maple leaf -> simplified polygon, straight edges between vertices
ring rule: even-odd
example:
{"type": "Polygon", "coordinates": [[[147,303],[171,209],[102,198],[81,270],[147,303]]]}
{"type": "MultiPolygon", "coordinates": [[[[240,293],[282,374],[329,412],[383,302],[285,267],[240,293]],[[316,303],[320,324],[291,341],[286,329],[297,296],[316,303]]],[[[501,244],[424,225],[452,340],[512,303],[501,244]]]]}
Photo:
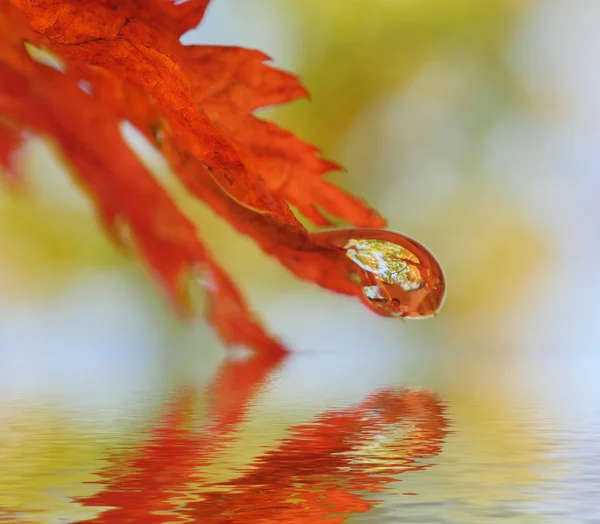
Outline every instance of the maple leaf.
{"type": "Polygon", "coordinates": [[[143,257],[182,310],[190,310],[185,297],[185,282],[192,271],[201,271],[208,291],[208,317],[227,344],[243,344],[262,352],[284,352],[284,348],[261,328],[233,283],[205,249],[194,226],[142,164],[123,139],[118,125],[129,120],[164,156],[191,194],[202,199],[241,232],[252,237],[265,251],[298,276],[337,292],[362,296],[361,286],[349,280],[341,251],[316,243],[290,210],[291,203],[318,226],[330,223],[317,207],[358,226],[382,227],[385,221],[360,200],[327,183],[321,176],[339,166],[320,157],[316,148],[253,114],[256,109],[306,96],[306,92],[295,77],[266,65],[264,53],[235,47],[185,46],[178,41],[182,33],[199,24],[209,1],[193,0],[180,4],[172,1],[2,0],[0,16],[0,161],[12,171],[11,154],[19,145],[22,131],[33,131],[52,140],[96,204],[102,223],[116,240],[123,241],[122,229],[126,227],[143,257]],[[59,72],[31,59],[24,46],[25,41],[56,53],[66,66],[59,72]]]}

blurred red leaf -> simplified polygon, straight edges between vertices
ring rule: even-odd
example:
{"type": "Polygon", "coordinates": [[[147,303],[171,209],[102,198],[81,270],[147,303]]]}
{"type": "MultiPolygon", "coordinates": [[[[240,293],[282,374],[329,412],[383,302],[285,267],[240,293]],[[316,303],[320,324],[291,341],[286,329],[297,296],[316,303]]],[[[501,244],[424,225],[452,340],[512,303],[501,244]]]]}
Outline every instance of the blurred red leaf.
{"type": "Polygon", "coordinates": [[[298,276],[337,292],[361,296],[361,287],[349,280],[339,251],[315,243],[288,207],[291,203],[318,225],[329,223],[316,206],[357,225],[379,227],[385,223],[367,204],[324,181],[322,175],[338,166],[319,157],[317,149],[271,123],[255,118],[254,109],[293,100],[307,93],[294,76],[265,65],[266,56],[256,51],[232,47],[184,46],[179,41],[181,34],[199,23],[209,0],[172,1],[2,0],[0,18],[0,161],[5,165],[19,143],[18,134],[26,129],[41,134],[56,144],[95,203],[106,229],[119,241],[123,227],[128,229],[141,255],[183,310],[190,310],[185,298],[185,284],[191,272],[200,271],[209,293],[209,318],[226,342],[244,344],[264,353],[285,351],[255,321],[237,289],[202,245],[194,224],[190,222],[123,140],[119,125],[128,120],[164,155],[173,170],[193,195],[206,201],[213,209],[298,276]],[[66,66],[61,72],[31,59],[24,46],[25,41],[56,53],[66,66]]]}
{"type": "Polygon", "coordinates": [[[3,123],[0,119],[0,169],[5,169],[7,174],[6,179],[8,183],[12,184],[17,181],[18,174],[17,167],[15,164],[15,153],[20,147],[22,140],[19,132],[12,128],[11,124],[8,121],[3,123]]]}

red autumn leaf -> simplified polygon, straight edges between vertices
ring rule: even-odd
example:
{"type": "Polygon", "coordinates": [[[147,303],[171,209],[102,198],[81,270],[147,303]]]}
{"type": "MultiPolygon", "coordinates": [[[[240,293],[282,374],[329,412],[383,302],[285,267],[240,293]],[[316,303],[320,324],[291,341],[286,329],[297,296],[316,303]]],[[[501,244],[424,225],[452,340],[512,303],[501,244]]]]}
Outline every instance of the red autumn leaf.
{"type": "Polygon", "coordinates": [[[334,215],[360,226],[383,225],[382,221],[360,201],[344,193],[321,178],[326,172],[341,169],[338,165],[320,157],[316,148],[270,122],[260,120],[252,114],[254,110],[307,96],[307,92],[292,75],[272,68],[263,63],[270,58],[262,52],[237,47],[193,46],[186,49],[191,62],[198,65],[197,72],[191,77],[193,97],[215,124],[233,138],[232,144],[249,170],[260,173],[270,191],[296,206],[308,218],[317,225],[327,225],[331,223],[318,211],[317,204],[334,215]]]}
{"type": "MultiPolygon", "coordinates": [[[[73,75],[60,72],[31,60],[23,45],[25,40],[41,45],[44,41],[24,25],[21,15],[8,4],[3,4],[0,26],[3,45],[0,66],[0,113],[8,116],[11,127],[3,126],[3,132],[15,137],[17,126],[49,136],[60,148],[75,169],[96,203],[102,220],[113,234],[118,237],[121,222],[129,228],[140,251],[180,305],[185,306],[181,283],[186,272],[193,267],[203,270],[210,282],[208,315],[223,338],[230,343],[243,343],[260,351],[278,353],[285,351],[254,320],[236,288],[206,251],[199,239],[195,227],[179,210],[121,138],[118,115],[103,103],[103,98],[95,99],[80,88],[76,67],[73,75]]],[[[91,87],[101,93],[114,92],[114,79],[95,69],[88,69],[86,79],[91,87]]]]}
{"type": "MultiPolygon", "coordinates": [[[[137,248],[177,303],[186,310],[185,283],[192,272],[200,271],[209,295],[208,316],[226,342],[243,344],[265,353],[285,351],[253,318],[238,290],[203,247],[195,228],[123,141],[119,126],[124,120],[133,123],[162,154],[192,195],[202,199],[241,232],[252,237],[265,251],[297,275],[336,292],[364,297],[361,283],[351,279],[343,248],[317,241],[298,221],[288,206],[294,205],[318,226],[330,223],[318,208],[361,227],[381,227],[385,222],[363,202],[325,181],[321,176],[338,166],[320,157],[317,149],[271,123],[258,119],[252,112],[261,107],[283,103],[307,94],[294,76],[265,65],[266,56],[259,52],[235,47],[183,46],[178,38],[201,20],[208,0],[171,1],[3,0],[0,16],[0,161],[9,166],[10,155],[20,143],[19,133],[27,129],[50,138],[58,147],[97,206],[102,222],[118,241],[124,228],[129,231],[137,248]],[[25,42],[54,51],[65,64],[64,71],[56,71],[31,59],[23,46],[25,42]]],[[[385,308],[371,308],[381,313],[385,308]]]]}

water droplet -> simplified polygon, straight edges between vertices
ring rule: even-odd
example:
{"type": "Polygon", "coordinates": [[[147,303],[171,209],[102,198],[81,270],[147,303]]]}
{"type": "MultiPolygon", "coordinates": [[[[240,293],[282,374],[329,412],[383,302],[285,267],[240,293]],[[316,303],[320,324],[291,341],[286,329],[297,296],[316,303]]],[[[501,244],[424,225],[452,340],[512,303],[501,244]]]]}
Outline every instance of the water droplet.
{"type": "Polygon", "coordinates": [[[445,283],[442,270],[434,255],[420,243],[404,235],[390,230],[359,228],[342,228],[312,233],[312,239],[320,245],[344,250],[348,278],[359,281],[363,291],[362,299],[368,307],[380,315],[413,318],[424,318],[434,315],[441,307],[445,293],[445,283]]]}

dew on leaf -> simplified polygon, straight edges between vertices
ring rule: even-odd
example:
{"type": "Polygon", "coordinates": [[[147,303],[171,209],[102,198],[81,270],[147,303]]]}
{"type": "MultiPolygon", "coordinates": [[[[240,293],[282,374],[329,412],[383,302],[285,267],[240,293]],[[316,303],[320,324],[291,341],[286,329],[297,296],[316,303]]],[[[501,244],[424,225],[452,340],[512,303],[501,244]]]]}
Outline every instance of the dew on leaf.
{"type": "Polygon", "coordinates": [[[313,241],[323,246],[340,249],[345,252],[345,265],[348,272],[348,278],[358,283],[362,288],[362,300],[370,309],[383,316],[414,318],[425,318],[436,314],[442,304],[445,293],[445,283],[442,270],[434,255],[420,243],[404,235],[390,230],[362,228],[342,228],[317,232],[311,235],[313,241]]]}

